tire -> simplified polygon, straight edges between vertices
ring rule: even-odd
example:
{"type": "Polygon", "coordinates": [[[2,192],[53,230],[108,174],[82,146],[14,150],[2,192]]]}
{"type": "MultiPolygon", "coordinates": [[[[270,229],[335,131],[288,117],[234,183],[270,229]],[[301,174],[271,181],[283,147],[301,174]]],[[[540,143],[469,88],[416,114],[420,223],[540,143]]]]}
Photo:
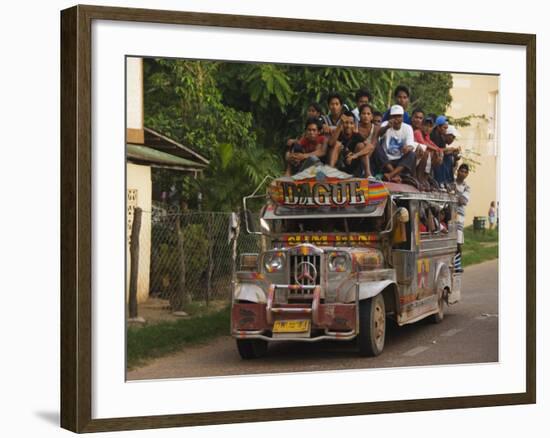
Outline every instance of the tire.
{"type": "Polygon", "coordinates": [[[430,321],[435,324],[437,324],[441,323],[444,319],[445,314],[444,303],[445,305],[444,298],[444,294],[442,288],[439,292],[438,303],[438,312],[430,316],[430,321]]]}
{"type": "Polygon", "coordinates": [[[378,356],[382,351],[384,347],[386,330],[386,319],[384,297],[380,294],[367,300],[364,300],[359,303],[359,334],[357,340],[360,356],[366,356],[371,357],[378,356]]]}
{"type": "Polygon", "coordinates": [[[267,353],[268,346],[268,342],[262,339],[236,339],[237,348],[242,359],[254,359],[262,357],[267,353]]]}

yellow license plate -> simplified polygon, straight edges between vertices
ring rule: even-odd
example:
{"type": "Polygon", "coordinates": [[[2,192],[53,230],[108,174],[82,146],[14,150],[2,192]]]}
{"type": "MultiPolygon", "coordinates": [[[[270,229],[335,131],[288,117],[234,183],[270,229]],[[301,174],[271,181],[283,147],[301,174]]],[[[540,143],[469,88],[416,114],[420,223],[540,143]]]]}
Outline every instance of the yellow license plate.
{"type": "Polygon", "coordinates": [[[275,321],[273,328],[273,333],[290,333],[307,332],[309,329],[310,320],[288,320],[286,321],[275,321]]]}

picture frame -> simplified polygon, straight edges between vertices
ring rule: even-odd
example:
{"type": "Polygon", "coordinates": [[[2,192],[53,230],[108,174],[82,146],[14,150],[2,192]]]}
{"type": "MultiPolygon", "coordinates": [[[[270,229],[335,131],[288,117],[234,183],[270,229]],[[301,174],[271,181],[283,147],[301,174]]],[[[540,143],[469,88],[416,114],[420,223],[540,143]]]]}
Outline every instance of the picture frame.
{"type": "Polygon", "coordinates": [[[493,44],[497,46],[518,46],[525,49],[526,57],[525,71],[526,79],[525,106],[528,114],[536,114],[536,35],[525,34],[309,20],[267,17],[103,7],[79,5],[61,12],[61,426],[75,433],[188,426],[343,416],[525,404],[536,402],[536,151],[536,118],[526,116],[526,167],[525,194],[526,198],[525,295],[525,391],[512,393],[345,403],[291,407],[266,408],[159,415],[142,415],[95,419],[92,414],[94,402],[93,395],[93,265],[92,249],[94,242],[92,209],[94,196],[92,182],[95,169],[92,151],[93,124],[92,91],[93,52],[92,47],[92,22],[104,21],[195,26],[209,28],[245,29],[386,38],[493,44]]]}

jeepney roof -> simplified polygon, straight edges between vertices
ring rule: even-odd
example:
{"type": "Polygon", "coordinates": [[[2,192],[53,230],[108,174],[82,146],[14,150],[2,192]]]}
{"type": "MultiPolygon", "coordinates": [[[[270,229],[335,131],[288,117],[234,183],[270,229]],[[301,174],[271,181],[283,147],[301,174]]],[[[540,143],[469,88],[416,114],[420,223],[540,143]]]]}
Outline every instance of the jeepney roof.
{"type": "Polygon", "coordinates": [[[400,199],[404,200],[408,199],[433,201],[442,202],[440,201],[452,202],[456,202],[456,197],[454,193],[450,193],[442,190],[422,191],[411,185],[386,182],[383,183],[394,199],[400,199]]]}

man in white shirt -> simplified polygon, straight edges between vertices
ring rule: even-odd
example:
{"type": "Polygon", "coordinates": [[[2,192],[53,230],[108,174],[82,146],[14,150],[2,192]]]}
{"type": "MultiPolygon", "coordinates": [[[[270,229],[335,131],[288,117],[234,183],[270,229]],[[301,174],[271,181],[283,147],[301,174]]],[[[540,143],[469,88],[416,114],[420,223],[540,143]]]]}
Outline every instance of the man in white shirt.
{"type": "Polygon", "coordinates": [[[401,180],[400,174],[405,173],[415,176],[416,156],[414,152],[414,136],[412,128],[410,125],[403,123],[404,109],[399,105],[393,105],[390,109],[389,120],[382,123],[380,130],[381,140],[374,154],[374,161],[377,167],[383,174],[385,180],[399,183],[401,180]]]}

